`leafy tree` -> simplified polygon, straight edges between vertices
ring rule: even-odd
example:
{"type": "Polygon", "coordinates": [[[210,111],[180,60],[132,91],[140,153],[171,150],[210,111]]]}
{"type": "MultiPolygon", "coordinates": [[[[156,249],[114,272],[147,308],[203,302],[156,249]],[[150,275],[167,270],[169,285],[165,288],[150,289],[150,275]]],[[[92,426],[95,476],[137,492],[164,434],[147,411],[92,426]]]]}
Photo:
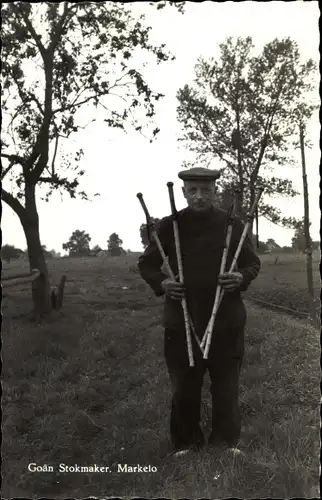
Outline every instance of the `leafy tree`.
{"type": "Polygon", "coordinates": [[[91,248],[91,253],[96,254],[100,252],[101,251],[102,251],[101,247],[99,245],[95,245],[93,248],[92,250],[91,248]]]}
{"type": "Polygon", "coordinates": [[[60,258],[61,256],[61,254],[54,249],[52,249],[51,251],[50,249],[50,254],[51,254],[53,258],[60,258]]]}
{"type": "Polygon", "coordinates": [[[266,242],[266,246],[269,251],[272,252],[280,251],[281,247],[280,246],[273,238],[268,238],[266,242]]]}
{"type": "MultiPolygon", "coordinates": [[[[82,122],[80,111],[93,105],[101,109],[107,126],[126,131],[129,126],[142,133],[145,127],[149,127],[151,141],[160,130],[153,125],[154,103],[163,96],[151,90],[138,67],[136,56],[142,52],[154,55],[158,63],[170,59],[164,45],[156,46],[150,41],[150,28],[146,26],[144,16],[135,20],[123,2],[43,2],[36,4],[18,1],[2,4],[2,116],[3,122],[1,158],[5,161],[1,179],[10,177],[11,184],[2,188],[2,200],[9,205],[19,218],[26,236],[30,267],[40,269],[41,277],[33,282],[32,291],[35,313],[50,312],[50,287],[47,268],[41,246],[36,198],[36,188],[43,187],[43,199],[48,200],[55,190],[66,190],[73,199],[78,195],[87,200],[87,194],[79,189],[80,178],[84,173],[79,164],[83,154],[82,150],[75,151],[72,156],[62,153],[64,145],[72,136],[87,125],[82,122]]],[[[168,2],[182,11],[183,2],[168,2]]],[[[159,9],[164,7],[166,2],[150,2],[159,9]]]]}
{"type": "Polygon", "coordinates": [[[117,233],[112,233],[109,238],[108,242],[108,251],[111,256],[119,256],[123,254],[126,254],[125,250],[121,246],[123,242],[117,233]]]}
{"type": "MultiPolygon", "coordinates": [[[[148,245],[151,238],[151,235],[147,228],[147,224],[146,223],[142,223],[139,230],[140,232],[141,242],[143,247],[146,248],[148,245]]],[[[158,227],[158,223],[160,222],[160,219],[158,218],[153,218],[152,216],[152,221],[154,221],[157,230],[158,227]]]]}
{"type": "Polygon", "coordinates": [[[320,250],[320,241],[312,241],[312,250],[315,251],[320,250]]]}
{"type": "Polygon", "coordinates": [[[270,238],[268,240],[267,238],[266,245],[268,246],[270,245],[271,246],[278,249],[279,247],[280,249],[280,245],[274,240],[276,239],[270,238]]]}
{"type": "MultiPolygon", "coordinates": [[[[296,251],[304,253],[306,250],[306,240],[304,226],[304,218],[295,226],[294,235],[292,239],[292,248],[296,251]]],[[[311,241],[311,247],[312,245],[312,239],[311,241]]],[[[309,225],[311,226],[311,222],[309,225]]]]}
{"type": "Polygon", "coordinates": [[[53,255],[50,250],[49,252],[46,247],[46,245],[42,245],[42,250],[44,254],[45,258],[49,259],[53,258],[53,255]]]}
{"type": "MultiPolygon", "coordinates": [[[[275,177],[270,174],[272,167],[293,163],[287,155],[295,129],[296,113],[300,107],[302,115],[308,119],[312,114],[315,106],[307,101],[307,93],[313,89],[311,79],[315,72],[315,64],[311,59],[303,64],[300,63],[300,54],[296,43],[288,38],[281,40],[276,39],[265,45],[262,52],[256,56],[252,54],[253,46],[251,37],[234,39],[230,37],[220,45],[220,61],[199,59],[195,69],[196,76],[193,87],[186,85],[177,92],[178,103],[177,114],[183,129],[181,140],[188,150],[195,155],[200,163],[207,162],[215,157],[222,161],[224,174],[218,182],[219,185],[234,183],[240,190],[241,214],[255,201],[256,185],[262,184],[268,197],[280,195],[292,197],[298,194],[293,187],[291,180],[275,177]]],[[[261,200],[259,207],[259,215],[263,216],[274,223],[292,227],[296,221],[293,217],[287,217],[272,205],[261,200]]],[[[184,166],[190,166],[192,162],[185,162],[184,166]]]]}
{"type": "Polygon", "coordinates": [[[76,230],[72,234],[68,242],[63,244],[62,247],[65,250],[69,252],[69,256],[85,256],[89,254],[90,250],[89,243],[90,245],[91,238],[88,233],[84,231],[76,230]]]}
{"type": "Polygon", "coordinates": [[[232,182],[227,183],[218,186],[218,189],[215,196],[214,205],[225,210],[227,210],[236,199],[236,192],[237,186],[232,182]]]}
{"type": "Polygon", "coordinates": [[[141,241],[141,243],[144,249],[148,246],[149,242],[149,234],[147,228],[147,224],[142,223],[139,229],[141,241]]]}
{"type": "Polygon", "coordinates": [[[15,246],[8,244],[6,244],[1,247],[1,258],[8,262],[10,262],[10,260],[13,260],[19,258],[24,252],[20,249],[15,247],[15,246]]]}

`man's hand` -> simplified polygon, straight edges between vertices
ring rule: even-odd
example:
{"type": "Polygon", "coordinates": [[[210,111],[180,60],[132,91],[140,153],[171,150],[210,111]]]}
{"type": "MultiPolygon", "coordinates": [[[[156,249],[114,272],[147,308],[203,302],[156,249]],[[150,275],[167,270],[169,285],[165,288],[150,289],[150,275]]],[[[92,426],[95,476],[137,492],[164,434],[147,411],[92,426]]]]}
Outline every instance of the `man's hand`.
{"type": "Polygon", "coordinates": [[[230,273],[226,272],[218,276],[218,284],[220,284],[225,291],[226,292],[231,292],[237,290],[241,285],[243,281],[243,275],[239,272],[234,272],[230,273]]]}
{"type": "Polygon", "coordinates": [[[182,300],[184,297],[184,286],[180,282],[174,281],[170,278],[164,280],[161,284],[162,287],[165,292],[166,296],[174,300],[182,300]]]}

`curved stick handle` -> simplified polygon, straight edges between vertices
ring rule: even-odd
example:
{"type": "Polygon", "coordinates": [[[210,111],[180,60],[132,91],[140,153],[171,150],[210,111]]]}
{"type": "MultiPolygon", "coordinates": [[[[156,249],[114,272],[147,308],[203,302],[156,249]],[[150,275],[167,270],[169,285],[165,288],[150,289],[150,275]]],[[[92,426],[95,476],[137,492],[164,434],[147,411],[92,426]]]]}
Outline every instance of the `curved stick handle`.
{"type": "Polygon", "coordinates": [[[137,193],[137,197],[139,200],[145,214],[147,221],[148,224],[151,223],[151,217],[149,213],[146,205],[143,198],[143,194],[141,193],[137,193]]]}
{"type": "Polygon", "coordinates": [[[155,229],[155,223],[150,215],[146,205],[143,198],[143,194],[141,193],[137,193],[137,196],[139,200],[145,214],[147,223],[146,227],[148,239],[150,243],[151,242],[152,234],[155,229]]]}
{"type": "Polygon", "coordinates": [[[174,217],[178,216],[177,215],[177,212],[175,204],[173,188],[173,182],[168,182],[167,185],[169,193],[170,204],[171,208],[171,212],[173,216],[174,217]]]}
{"type": "MultiPolygon", "coordinates": [[[[155,229],[155,225],[149,213],[145,203],[143,197],[142,193],[137,193],[137,196],[143,209],[146,216],[147,221],[147,225],[151,227],[151,235],[155,241],[161,256],[164,264],[170,277],[174,281],[176,281],[176,278],[171,268],[167,257],[163,249],[161,242],[157,233],[155,229]]],[[[193,354],[190,333],[190,327],[196,342],[201,351],[200,342],[195,330],[192,320],[188,312],[187,307],[186,301],[184,298],[181,303],[183,310],[185,321],[187,342],[189,361],[190,366],[194,366],[193,354]]],[[[173,225],[176,225],[175,221],[173,225]]]]}

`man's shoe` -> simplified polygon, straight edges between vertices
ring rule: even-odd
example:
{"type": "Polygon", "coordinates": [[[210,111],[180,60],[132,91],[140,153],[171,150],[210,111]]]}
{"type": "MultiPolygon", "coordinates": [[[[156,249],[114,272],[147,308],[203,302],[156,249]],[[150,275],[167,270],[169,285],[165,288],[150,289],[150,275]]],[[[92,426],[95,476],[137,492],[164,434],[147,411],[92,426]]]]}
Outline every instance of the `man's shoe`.
{"type": "Polygon", "coordinates": [[[174,457],[181,457],[185,455],[191,451],[191,449],[189,448],[184,448],[186,449],[182,449],[174,452],[174,457]]]}
{"type": "Polygon", "coordinates": [[[211,435],[208,441],[208,446],[220,449],[223,451],[226,451],[235,456],[245,456],[245,453],[241,451],[238,447],[238,442],[230,442],[230,443],[224,440],[219,438],[219,437],[214,438],[211,435]]]}
{"type": "Polygon", "coordinates": [[[228,447],[227,450],[228,452],[233,454],[235,456],[245,456],[245,453],[240,450],[239,448],[235,447],[228,447]]]}
{"type": "Polygon", "coordinates": [[[200,442],[187,446],[177,449],[174,452],[174,456],[178,457],[183,456],[192,451],[193,452],[199,452],[202,448],[204,445],[204,441],[200,441],[200,442]]]}

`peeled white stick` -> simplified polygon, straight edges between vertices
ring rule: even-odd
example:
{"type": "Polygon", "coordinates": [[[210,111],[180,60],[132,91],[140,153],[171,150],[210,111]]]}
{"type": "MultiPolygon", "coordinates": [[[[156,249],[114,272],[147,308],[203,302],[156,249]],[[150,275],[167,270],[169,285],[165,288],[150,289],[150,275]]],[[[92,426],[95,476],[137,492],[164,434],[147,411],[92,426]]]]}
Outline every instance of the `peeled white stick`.
{"type": "MultiPolygon", "coordinates": [[[[146,205],[144,201],[142,193],[138,193],[137,196],[139,200],[144,212],[146,216],[147,223],[151,228],[151,235],[155,241],[168,273],[170,277],[173,281],[177,281],[169,264],[167,256],[166,256],[156,230],[155,225],[149,213],[146,205]]],[[[202,353],[203,353],[201,348],[200,341],[195,331],[193,323],[191,318],[189,314],[190,326],[191,324],[191,330],[194,336],[196,342],[202,353]]],[[[182,300],[181,301],[182,308],[183,307],[182,300]]]]}
{"type": "MultiPolygon", "coordinates": [[[[184,297],[182,300],[182,306],[184,314],[185,325],[187,345],[188,348],[189,366],[192,367],[194,366],[194,362],[193,355],[191,338],[190,333],[190,326],[189,317],[186,299],[184,297]]],[[[180,249],[179,236],[177,224],[175,220],[173,225],[176,244],[178,255],[179,257],[180,249]]],[[[183,271],[181,258],[178,257],[178,263],[179,279],[182,284],[183,282],[183,271]]]]}
{"type": "MultiPolygon", "coordinates": [[[[151,235],[155,240],[160,253],[163,259],[164,264],[170,277],[173,281],[177,281],[172,270],[168,262],[168,260],[166,256],[162,247],[162,245],[158,236],[155,230],[153,228],[151,231],[151,235]]],[[[192,332],[196,341],[197,345],[198,345],[202,352],[200,341],[194,329],[194,328],[191,317],[190,316],[188,312],[188,314],[189,318],[192,332]]],[[[183,302],[183,300],[181,300],[181,304],[183,308],[184,307],[183,302]]]]}
{"type": "MultiPolygon", "coordinates": [[[[176,218],[176,214],[177,214],[174,201],[173,186],[173,182],[168,182],[167,185],[168,186],[170,202],[173,219],[173,226],[175,242],[177,258],[178,269],[179,275],[179,279],[182,284],[184,283],[183,270],[181,254],[180,241],[177,221],[176,218]]],[[[190,368],[194,366],[193,354],[191,337],[189,316],[186,299],[184,297],[182,300],[182,304],[184,316],[186,335],[187,346],[188,350],[189,364],[190,368]]]]}
{"type": "MultiPolygon", "coordinates": [[[[238,190],[235,190],[235,198],[233,203],[229,209],[227,213],[227,224],[224,235],[225,239],[225,245],[223,251],[220,267],[220,274],[224,273],[226,265],[227,257],[231,239],[233,222],[232,214],[234,213],[236,207],[238,190]]],[[[217,284],[214,304],[212,310],[210,318],[208,322],[204,336],[202,340],[201,345],[202,349],[205,349],[206,344],[210,331],[213,327],[215,317],[217,313],[220,295],[221,289],[221,285],[217,284]]],[[[204,359],[207,359],[208,354],[210,345],[211,337],[207,344],[207,350],[204,359]]]]}
{"type": "MultiPolygon", "coordinates": [[[[215,300],[211,316],[206,330],[205,335],[202,341],[202,348],[203,346],[204,339],[206,339],[206,344],[203,358],[208,360],[208,356],[211,342],[214,323],[215,319],[219,306],[220,296],[222,288],[221,285],[217,285],[215,300]]],[[[220,274],[224,274],[225,270],[227,258],[229,248],[232,234],[232,229],[233,227],[231,222],[228,227],[227,231],[225,248],[224,248],[222,260],[220,270],[220,274]]]]}
{"type": "MultiPolygon", "coordinates": [[[[148,225],[149,223],[151,227],[151,235],[155,240],[165,266],[171,279],[176,280],[163,249],[159,238],[155,229],[155,227],[150,216],[147,208],[143,199],[142,193],[138,193],[137,196],[145,213],[148,225]]],[[[201,350],[200,341],[196,334],[192,321],[189,315],[186,300],[182,298],[181,303],[183,310],[184,315],[188,349],[189,361],[190,366],[194,366],[193,358],[193,354],[190,333],[190,323],[191,325],[191,329],[197,344],[201,350]]],[[[173,209],[173,213],[175,213],[175,209],[173,193],[172,188],[173,183],[168,183],[171,184],[169,191],[171,207],[173,209]]],[[[178,241],[179,245],[179,254],[181,258],[180,245],[180,241],[178,241]]],[[[180,281],[182,281],[180,278],[180,267],[178,262],[179,273],[179,277],[180,281]]],[[[176,233],[175,228],[173,233],[177,234],[176,233]]],[[[178,259],[178,250],[177,252],[177,261],[178,259]]],[[[182,268],[182,260],[181,262],[181,270],[182,268]]],[[[178,248],[176,243],[176,249],[178,248]]],[[[181,275],[183,274],[181,271],[181,275]]]]}
{"type": "MultiPolygon", "coordinates": [[[[206,356],[208,355],[211,338],[209,340],[209,335],[211,330],[212,330],[219,305],[220,295],[222,291],[222,287],[218,283],[216,290],[215,300],[210,318],[203,338],[201,344],[202,348],[204,348],[206,343],[206,356]]],[[[228,251],[231,239],[232,231],[232,225],[229,225],[227,230],[226,241],[225,247],[223,253],[220,270],[220,274],[224,274],[227,260],[228,251]]],[[[208,358],[204,356],[204,360],[208,358]]]]}
{"type": "Polygon", "coordinates": [[[243,244],[246,238],[249,228],[250,225],[254,216],[259,201],[264,189],[259,187],[259,191],[256,196],[252,207],[250,211],[247,215],[247,221],[244,227],[239,243],[229,270],[229,273],[233,272],[236,266],[238,258],[242,249],[243,244]]]}
{"type": "MultiPolygon", "coordinates": [[[[247,234],[250,223],[251,222],[247,222],[245,225],[239,244],[234,256],[232,263],[228,272],[230,273],[234,272],[237,262],[239,256],[244,242],[247,234]]],[[[218,309],[220,305],[224,295],[224,290],[221,290],[220,299],[219,297],[218,309]]]]}
{"type": "MultiPolygon", "coordinates": [[[[235,255],[231,266],[228,272],[231,273],[234,271],[242,246],[246,236],[249,224],[247,222],[244,229],[246,229],[246,233],[244,237],[243,238],[244,232],[240,240],[241,246],[240,243],[235,253],[235,255]]],[[[214,319],[218,310],[224,295],[224,291],[221,286],[220,289],[219,293],[220,295],[217,302],[217,308],[215,314],[214,312],[215,308],[215,304],[213,310],[214,319]]],[[[205,333],[201,343],[201,347],[204,348],[204,344],[205,344],[209,337],[210,328],[210,324],[211,318],[210,320],[205,333]]],[[[212,328],[214,323],[213,319],[212,324],[212,328]]],[[[217,298],[217,293],[216,295],[215,302],[217,298]]],[[[218,286],[217,289],[218,291],[218,286]]],[[[208,358],[203,358],[206,359],[208,358]]]]}

